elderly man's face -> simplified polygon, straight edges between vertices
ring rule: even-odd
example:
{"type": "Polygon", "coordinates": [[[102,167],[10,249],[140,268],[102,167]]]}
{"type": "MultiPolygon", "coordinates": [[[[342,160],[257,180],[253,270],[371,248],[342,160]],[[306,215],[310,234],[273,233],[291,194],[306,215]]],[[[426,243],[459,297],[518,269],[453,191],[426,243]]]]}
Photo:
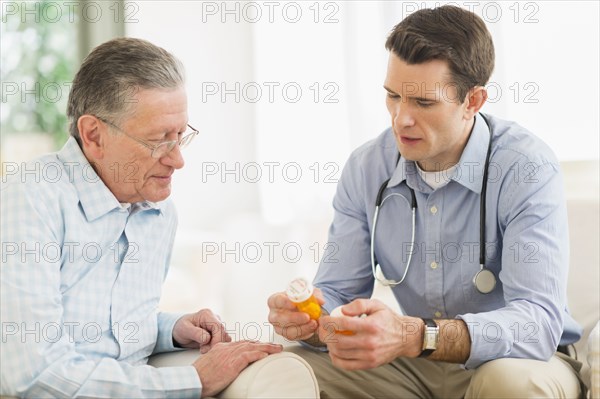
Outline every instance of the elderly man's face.
{"type": "MultiPolygon", "coordinates": [[[[164,200],[171,194],[171,177],[175,170],[183,167],[184,163],[178,144],[170,152],[158,159],[151,157],[151,150],[133,139],[113,129],[113,131],[106,131],[106,137],[104,156],[100,162],[102,180],[120,202],[134,203],[145,200],[155,202],[164,200]]],[[[128,134],[151,144],[157,144],[166,141],[179,139],[187,129],[188,116],[187,111],[187,97],[184,87],[172,90],[147,89],[138,91],[134,97],[135,104],[131,107],[131,112],[118,127],[128,134]]],[[[110,130],[110,125],[105,125],[106,129],[110,130]]]]}

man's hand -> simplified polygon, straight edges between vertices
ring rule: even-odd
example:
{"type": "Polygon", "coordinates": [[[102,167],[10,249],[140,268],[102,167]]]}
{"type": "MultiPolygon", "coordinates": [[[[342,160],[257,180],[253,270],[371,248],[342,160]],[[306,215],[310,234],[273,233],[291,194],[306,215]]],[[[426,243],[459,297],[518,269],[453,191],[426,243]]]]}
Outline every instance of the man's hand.
{"type": "MultiPolygon", "coordinates": [[[[306,340],[314,335],[318,327],[317,321],[311,320],[308,314],[303,312],[298,311],[294,303],[292,303],[284,292],[280,292],[272,295],[268,300],[268,305],[270,310],[268,318],[269,322],[273,325],[276,333],[291,341],[300,340],[306,340]]],[[[322,306],[324,301],[321,291],[316,287],[313,293],[322,306]]]]}
{"type": "Polygon", "coordinates": [[[202,397],[213,396],[219,393],[225,388],[250,364],[266,357],[270,354],[278,353],[282,351],[282,346],[268,343],[261,343],[246,341],[240,341],[232,343],[219,343],[213,346],[211,350],[196,360],[193,364],[199,375],[202,385],[202,397]]]}
{"type": "Polygon", "coordinates": [[[368,369],[377,367],[390,362],[399,356],[416,357],[421,353],[423,321],[419,318],[400,316],[378,300],[368,299],[358,299],[342,307],[343,314],[351,317],[339,317],[323,316],[320,321],[319,339],[327,345],[333,364],[338,367],[349,370],[368,369]],[[355,317],[363,314],[367,316],[361,318],[355,317]]]}
{"type": "Polygon", "coordinates": [[[183,316],[177,321],[173,329],[173,339],[182,347],[195,349],[200,348],[201,353],[207,353],[212,347],[221,342],[230,342],[231,338],[226,332],[220,319],[208,309],[203,309],[196,313],[183,316]]]}

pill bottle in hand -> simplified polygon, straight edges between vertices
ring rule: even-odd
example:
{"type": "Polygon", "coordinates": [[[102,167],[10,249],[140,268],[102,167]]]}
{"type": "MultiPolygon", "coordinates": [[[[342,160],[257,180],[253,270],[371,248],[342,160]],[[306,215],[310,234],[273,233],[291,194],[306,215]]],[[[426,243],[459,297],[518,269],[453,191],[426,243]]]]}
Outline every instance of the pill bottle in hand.
{"type": "Polygon", "coordinates": [[[299,311],[306,313],[310,316],[311,319],[316,320],[321,316],[321,308],[314,294],[314,289],[311,283],[302,278],[296,278],[290,282],[286,290],[286,293],[289,299],[295,304],[299,311]]]}

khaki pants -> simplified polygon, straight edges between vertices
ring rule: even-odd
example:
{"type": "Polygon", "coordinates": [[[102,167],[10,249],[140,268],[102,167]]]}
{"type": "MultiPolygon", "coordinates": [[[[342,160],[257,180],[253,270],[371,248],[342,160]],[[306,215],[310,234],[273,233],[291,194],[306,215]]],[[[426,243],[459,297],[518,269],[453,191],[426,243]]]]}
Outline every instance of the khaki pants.
{"type": "Polygon", "coordinates": [[[294,346],[285,349],[299,355],[311,365],[318,381],[322,399],[333,398],[544,398],[580,398],[583,394],[578,372],[581,367],[580,363],[558,352],[549,362],[524,359],[506,358],[488,362],[474,370],[466,370],[460,365],[420,359],[399,358],[392,362],[374,369],[359,371],[346,371],[333,366],[327,353],[319,352],[302,347],[294,346]]]}

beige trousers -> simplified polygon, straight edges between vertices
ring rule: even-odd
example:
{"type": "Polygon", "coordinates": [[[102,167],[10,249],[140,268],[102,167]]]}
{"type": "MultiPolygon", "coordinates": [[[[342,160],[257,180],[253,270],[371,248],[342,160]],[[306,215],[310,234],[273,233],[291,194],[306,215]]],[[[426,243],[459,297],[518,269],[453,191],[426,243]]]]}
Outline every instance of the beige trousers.
{"type": "Polygon", "coordinates": [[[506,358],[488,362],[474,370],[466,370],[460,365],[420,359],[399,358],[392,362],[374,369],[361,371],[346,371],[333,366],[327,353],[319,352],[297,346],[285,349],[299,355],[310,364],[317,378],[322,399],[333,398],[580,398],[583,394],[578,372],[582,364],[558,352],[549,362],[524,359],[506,358]]]}

